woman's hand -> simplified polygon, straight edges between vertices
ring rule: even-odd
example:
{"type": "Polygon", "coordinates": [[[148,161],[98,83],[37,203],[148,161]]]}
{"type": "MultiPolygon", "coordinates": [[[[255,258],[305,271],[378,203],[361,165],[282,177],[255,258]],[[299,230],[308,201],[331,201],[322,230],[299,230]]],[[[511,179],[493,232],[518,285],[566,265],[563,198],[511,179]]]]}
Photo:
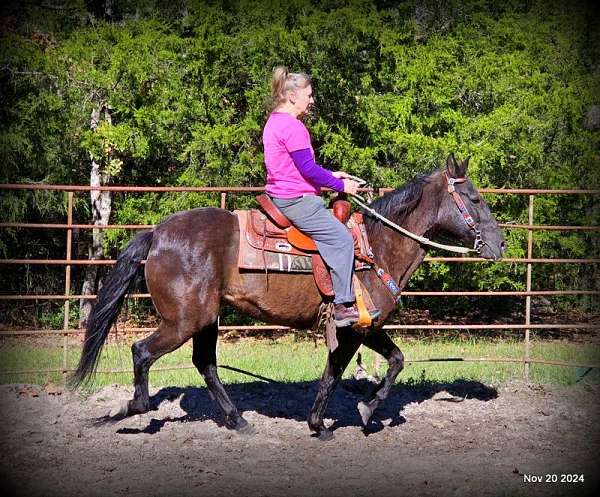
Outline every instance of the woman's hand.
{"type": "Polygon", "coordinates": [[[359,182],[355,181],[353,176],[343,171],[336,171],[331,173],[335,178],[342,179],[344,186],[344,193],[356,194],[360,184],[359,182]]]}
{"type": "Polygon", "coordinates": [[[345,179],[342,179],[344,186],[344,193],[352,194],[356,194],[358,190],[359,186],[359,183],[353,180],[343,178],[345,179]]]}
{"type": "Polygon", "coordinates": [[[334,171],[336,172],[332,172],[332,175],[337,178],[340,179],[346,179],[350,178],[350,175],[347,173],[343,171],[334,171]]]}

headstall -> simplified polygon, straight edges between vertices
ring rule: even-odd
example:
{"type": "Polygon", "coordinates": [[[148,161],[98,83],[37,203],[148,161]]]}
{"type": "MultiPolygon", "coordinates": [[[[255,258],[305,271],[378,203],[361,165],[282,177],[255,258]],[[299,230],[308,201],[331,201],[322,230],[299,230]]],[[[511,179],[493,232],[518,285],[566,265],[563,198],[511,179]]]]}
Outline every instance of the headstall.
{"type": "Polygon", "coordinates": [[[446,178],[448,187],[448,191],[452,196],[465,222],[469,228],[475,232],[475,238],[473,250],[477,253],[480,254],[482,247],[486,244],[481,235],[481,232],[469,212],[463,200],[458,192],[456,191],[455,184],[460,183],[464,183],[467,179],[466,177],[456,178],[449,177],[446,171],[443,172],[446,178]]]}

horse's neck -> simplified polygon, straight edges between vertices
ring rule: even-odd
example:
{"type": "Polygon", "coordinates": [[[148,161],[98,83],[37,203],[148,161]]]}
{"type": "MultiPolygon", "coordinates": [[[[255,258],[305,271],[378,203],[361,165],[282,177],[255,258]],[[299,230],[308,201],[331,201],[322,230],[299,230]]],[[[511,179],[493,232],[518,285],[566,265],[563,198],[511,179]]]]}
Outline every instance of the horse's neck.
{"type": "MultiPolygon", "coordinates": [[[[426,252],[420,243],[386,226],[380,232],[376,240],[371,240],[372,247],[377,263],[391,275],[401,289],[405,286],[408,280],[424,259],[426,252]]],[[[410,213],[402,224],[402,227],[421,237],[430,230],[433,225],[433,213],[424,213],[419,208],[410,213]]]]}

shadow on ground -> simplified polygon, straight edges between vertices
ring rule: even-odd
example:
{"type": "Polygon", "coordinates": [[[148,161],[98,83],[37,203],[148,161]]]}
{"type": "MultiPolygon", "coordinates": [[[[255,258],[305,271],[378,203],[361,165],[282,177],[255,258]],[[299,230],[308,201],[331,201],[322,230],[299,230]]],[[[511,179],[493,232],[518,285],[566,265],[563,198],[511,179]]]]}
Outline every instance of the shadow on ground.
{"type": "MultiPolygon", "coordinates": [[[[226,389],[231,399],[241,412],[255,411],[267,417],[293,419],[304,423],[317,393],[318,381],[287,383],[255,381],[248,383],[227,385],[226,389]]],[[[367,436],[384,428],[382,420],[391,419],[390,426],[396,426],[405,422],[402,412],[406,405],[426,401],[441,392],[446,392],[450,395],[437,396],[436,401],[459,402],[465,398],[487,401],[497,398],[497,390],[479,382],[458,379],[451,383],[424,382],[407,385],[401,383],[394,385],[386,401],[379,407],[370,423],[363,431],[367,436]]],[[[166,423],[213,420],[220,426],[224,426],[224,419],[205,387],[167,387],[160,390],[150,398],[152,410],[157,410],[162,402],[180,400],[180,405],[186,414],[177,418],[167,417],[163,419],[153,418],[145,428],[121,428],[116,432],[121,434],[158,433],[166,423]]],[[[356,407],[357,402],[363,399],[376,386],[367,380],[348,379],[341,382],[331,399],[325,416],[335,420],[331,430],[349,426],[362,427],[361,419],[356,407]]],[[[122,417],[101,417],[94,422],[101,424],[119,421],[122,417]]]]}

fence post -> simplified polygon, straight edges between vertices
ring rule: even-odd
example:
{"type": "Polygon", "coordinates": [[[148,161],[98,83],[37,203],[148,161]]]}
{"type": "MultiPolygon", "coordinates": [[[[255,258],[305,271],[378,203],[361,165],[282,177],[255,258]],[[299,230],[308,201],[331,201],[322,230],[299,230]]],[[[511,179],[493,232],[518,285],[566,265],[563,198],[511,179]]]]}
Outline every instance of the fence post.
{"type": "Polygon", "coordinates": [[[62,368],[63,374],[63,382],[66,382],[68,366],[68,332],[69,328],[70,300],[69,300],[71,281],[71,265],[67,263],[71,261],[72,253],[72,229],[71,227],[73,223],[73,191],[67,191],[67,224],[69,227],[67,230],[66,249],[66,258],[67,264],[65,267],[65,295],[64,310],[63,333],[63,364],[62,368]]]}
{"type": "Polygon", "coordinates": [[[221,196],[220,205],[221,209],[225,209],[226,207],[226,201],[227,193],[225,192],[221,192],[221,196]]]}
{"type": "MultiPolygon", "coordinates": [[[[530,194],[529,196],[528,209],[528,229],[527,252],[527,259],[533,259],[533,228],[532,230],[534,215],[534,195],[530,194]]],[[[525,328],[525,346],[524,369],[524,376],[526,381],[529,381],[530,355],[530,328],[525,328]]],[[[527,294],[526,299],[525,325],[531,325],[531,296],[527,294]]],[[[530,292],[532,289],[532,262],[527,262],[526,291],[530,292]]]]}

